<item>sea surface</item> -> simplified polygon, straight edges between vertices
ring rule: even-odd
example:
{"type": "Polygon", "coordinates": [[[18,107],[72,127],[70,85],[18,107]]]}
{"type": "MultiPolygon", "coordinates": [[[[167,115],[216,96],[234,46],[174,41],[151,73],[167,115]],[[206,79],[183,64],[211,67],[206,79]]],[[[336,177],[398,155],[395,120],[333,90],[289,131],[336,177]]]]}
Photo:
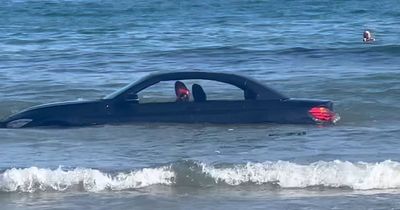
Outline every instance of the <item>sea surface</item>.
{"type": "Polygon", "coordinates": [[[115,210],[140,209],[400,209],[400,0],[371,1],[349,0],[345,1],[313,0],[282,1],[276,0],[187,1],[179,0],[164,1],[96,0],[2,0],[0,6],[0,119],[34,105],[62,101],[98,99],[152,72],[198,70],[236,73],[250,76],[276,89],[290,97],[332,100],[342,119],[332,126],[300,125],[278,125],[148,124],[114,125],[65,129],[0,129],[0,209],[77,209],[111,209],[115,210]],[[362,43],[362,32],[369,29],[377,39],[373,44],[362,43]]]}

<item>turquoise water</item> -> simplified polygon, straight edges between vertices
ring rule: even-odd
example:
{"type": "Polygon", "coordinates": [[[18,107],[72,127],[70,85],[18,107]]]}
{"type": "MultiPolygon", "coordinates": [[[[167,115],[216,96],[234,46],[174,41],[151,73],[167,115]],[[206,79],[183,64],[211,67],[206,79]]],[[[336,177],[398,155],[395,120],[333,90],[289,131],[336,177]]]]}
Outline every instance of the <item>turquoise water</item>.
{"type": "Polygon", "coordinates": [[[34,105],[51,102],[100,98],[152,72],[200,69],[217,72],[232,72],[251,76],[291,97],[327,99],[332,100],[341,118],[337,125],[325,127],[294,125],[183,125],[153,124],[109,126],[67,129],[52,129],[0,130],[0,202],[5,209],[156,209],[384,209],[397,208],[400,200],[399,118],[400,69],[399,20],[400,3],[396,1],[285,1],[174,1],[44,0],[4,0],[0,7],[0,118],[34,105]],[[362,44],[362,32],[367,29],[373,32],[377,42],[370,44],[362,44]]]}

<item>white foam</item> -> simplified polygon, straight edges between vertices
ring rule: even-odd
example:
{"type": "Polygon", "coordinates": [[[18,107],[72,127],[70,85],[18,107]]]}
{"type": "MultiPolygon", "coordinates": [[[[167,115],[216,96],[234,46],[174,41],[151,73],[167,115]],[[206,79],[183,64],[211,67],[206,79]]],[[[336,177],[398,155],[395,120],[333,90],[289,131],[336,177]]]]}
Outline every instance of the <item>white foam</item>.
{"type": "MultiPolygon", "coordinates": [[[[212,177],[216,183],[222,183],[230,185],[251,184],[259,184],[274,183],[278,184],[283,188],[304,188],[314,186],[337,187],[348,187],[359,190],[384,189],[400,189],[400,163],[395,161],[387,160],[382,162],[374,163],[357,162],[357,163],[335,160],[337,161],[320,161],[309,164],[298,164],[286,161],[240,164],[229,167],[218,167],[201,163],[193,163],[200,165],[203,176],[198,176],[197,172],[181,175],[193,179],[203,179],[206,177],[212,177]]],[[[18,169],[14,168],[7,170],[0,174],[0,192],[25,192],[48,191],[58,191],[77,190],[95,192],[107,190],[120,190],[135,189],[155,185],[181,185],[178,180],[173,165],[155,168],[148,168],[127,172],[122,172],[115,174],[106,173],[96,169],[80,168],[68,170],[60,168],[54,170],[43,168],[32,167],[23,169],[18,169]]],[[[180,167],[193,167],[184,165],[180,167]]],[[[181,173],[186,173],[184,169],[181,173]]]]}
{"type": "Polygon", "coordinates": [[[266,183],[274,182],[285,188],[303,188],[313,186],[340,187],[348,187],[361,190],[378,189],[387,189],[400,188],[400,163],[388,160],[378,163],[366,163],[362,162],[354,163],[339,160],[328,162],[321,161],[306,165],[302,165],[284,161],[257,163],[248,163],[244,165],[238,165],[231,168],[218,168],[201,164],[203,172],[214,178],[217,183],[225,183],[231,185],[237,185],[245,183],[265,184],[266,183]]]}
{"type": "Polygon", "coordinates": [[[157,184],[169,185],[173,183],[175,175],[173,171],[170,170],[170,167],[152,168],[146,168],[141,170],[122,173],[112,176],[109,174],[93,169],[78,168],[73,170],[64,170],[60,168],[53,170],[34,167],[29,167],[31,168],[19,169],[14,168],[5,171],[4,173],[0,174],[0,191],[12,192],[17,191],[25,192],[46,191],[50,190],[59,191],[64,191],[74,187],[82,188],[82,190],[96,192],[104,190],[119,190],[139,188],[157,184]]]}

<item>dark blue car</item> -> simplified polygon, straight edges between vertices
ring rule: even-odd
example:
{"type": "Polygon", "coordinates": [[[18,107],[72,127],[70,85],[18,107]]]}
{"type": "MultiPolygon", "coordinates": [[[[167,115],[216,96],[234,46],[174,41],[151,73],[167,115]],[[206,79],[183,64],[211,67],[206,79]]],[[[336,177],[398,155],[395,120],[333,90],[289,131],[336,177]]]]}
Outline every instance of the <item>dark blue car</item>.
{"type": "Polygon", "coordinates": [[[100,100],[56,103],[36,106],[15,114],[0,122],[0,127],[13,128],[48,126],[84,126],[108,124],[137,123],[143,122],[180,123],[222,123],[226,124],[237,123],[243,124],[248,123],[279,123],[302,124],[333,124],[340,118],[333,111],[332,102],[324,100],[315,100],[291,99],[272,89],[250,78],[234,74],[192,71],[194,72],[187,72],[158,73],[147,76],[100,100]],[[210,80],[229,84],[241,89],[244,99],[236,100],[229,100],[221,99],[211,100],[207,98],[207,94],[201,85],[193,84],[191,92],[191,100],[186,101],[152,102],[145,103],[137,96],[140,92],[162,81],[184,81],[187,80],[210,80]]]}

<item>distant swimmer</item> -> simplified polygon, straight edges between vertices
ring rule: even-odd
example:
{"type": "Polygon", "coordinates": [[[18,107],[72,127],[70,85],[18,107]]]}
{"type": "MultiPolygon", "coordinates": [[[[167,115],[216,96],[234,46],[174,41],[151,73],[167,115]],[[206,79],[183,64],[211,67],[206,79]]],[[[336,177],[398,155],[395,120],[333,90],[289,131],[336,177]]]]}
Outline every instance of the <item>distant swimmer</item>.
{"type": "Polygon", "coordinates": [[[375,38],[373,38],[371,32],[367,30],[365,32],[364,30],[363,37],[363,41],[367,43],[370,43],[375,41],[375,38]]]}

